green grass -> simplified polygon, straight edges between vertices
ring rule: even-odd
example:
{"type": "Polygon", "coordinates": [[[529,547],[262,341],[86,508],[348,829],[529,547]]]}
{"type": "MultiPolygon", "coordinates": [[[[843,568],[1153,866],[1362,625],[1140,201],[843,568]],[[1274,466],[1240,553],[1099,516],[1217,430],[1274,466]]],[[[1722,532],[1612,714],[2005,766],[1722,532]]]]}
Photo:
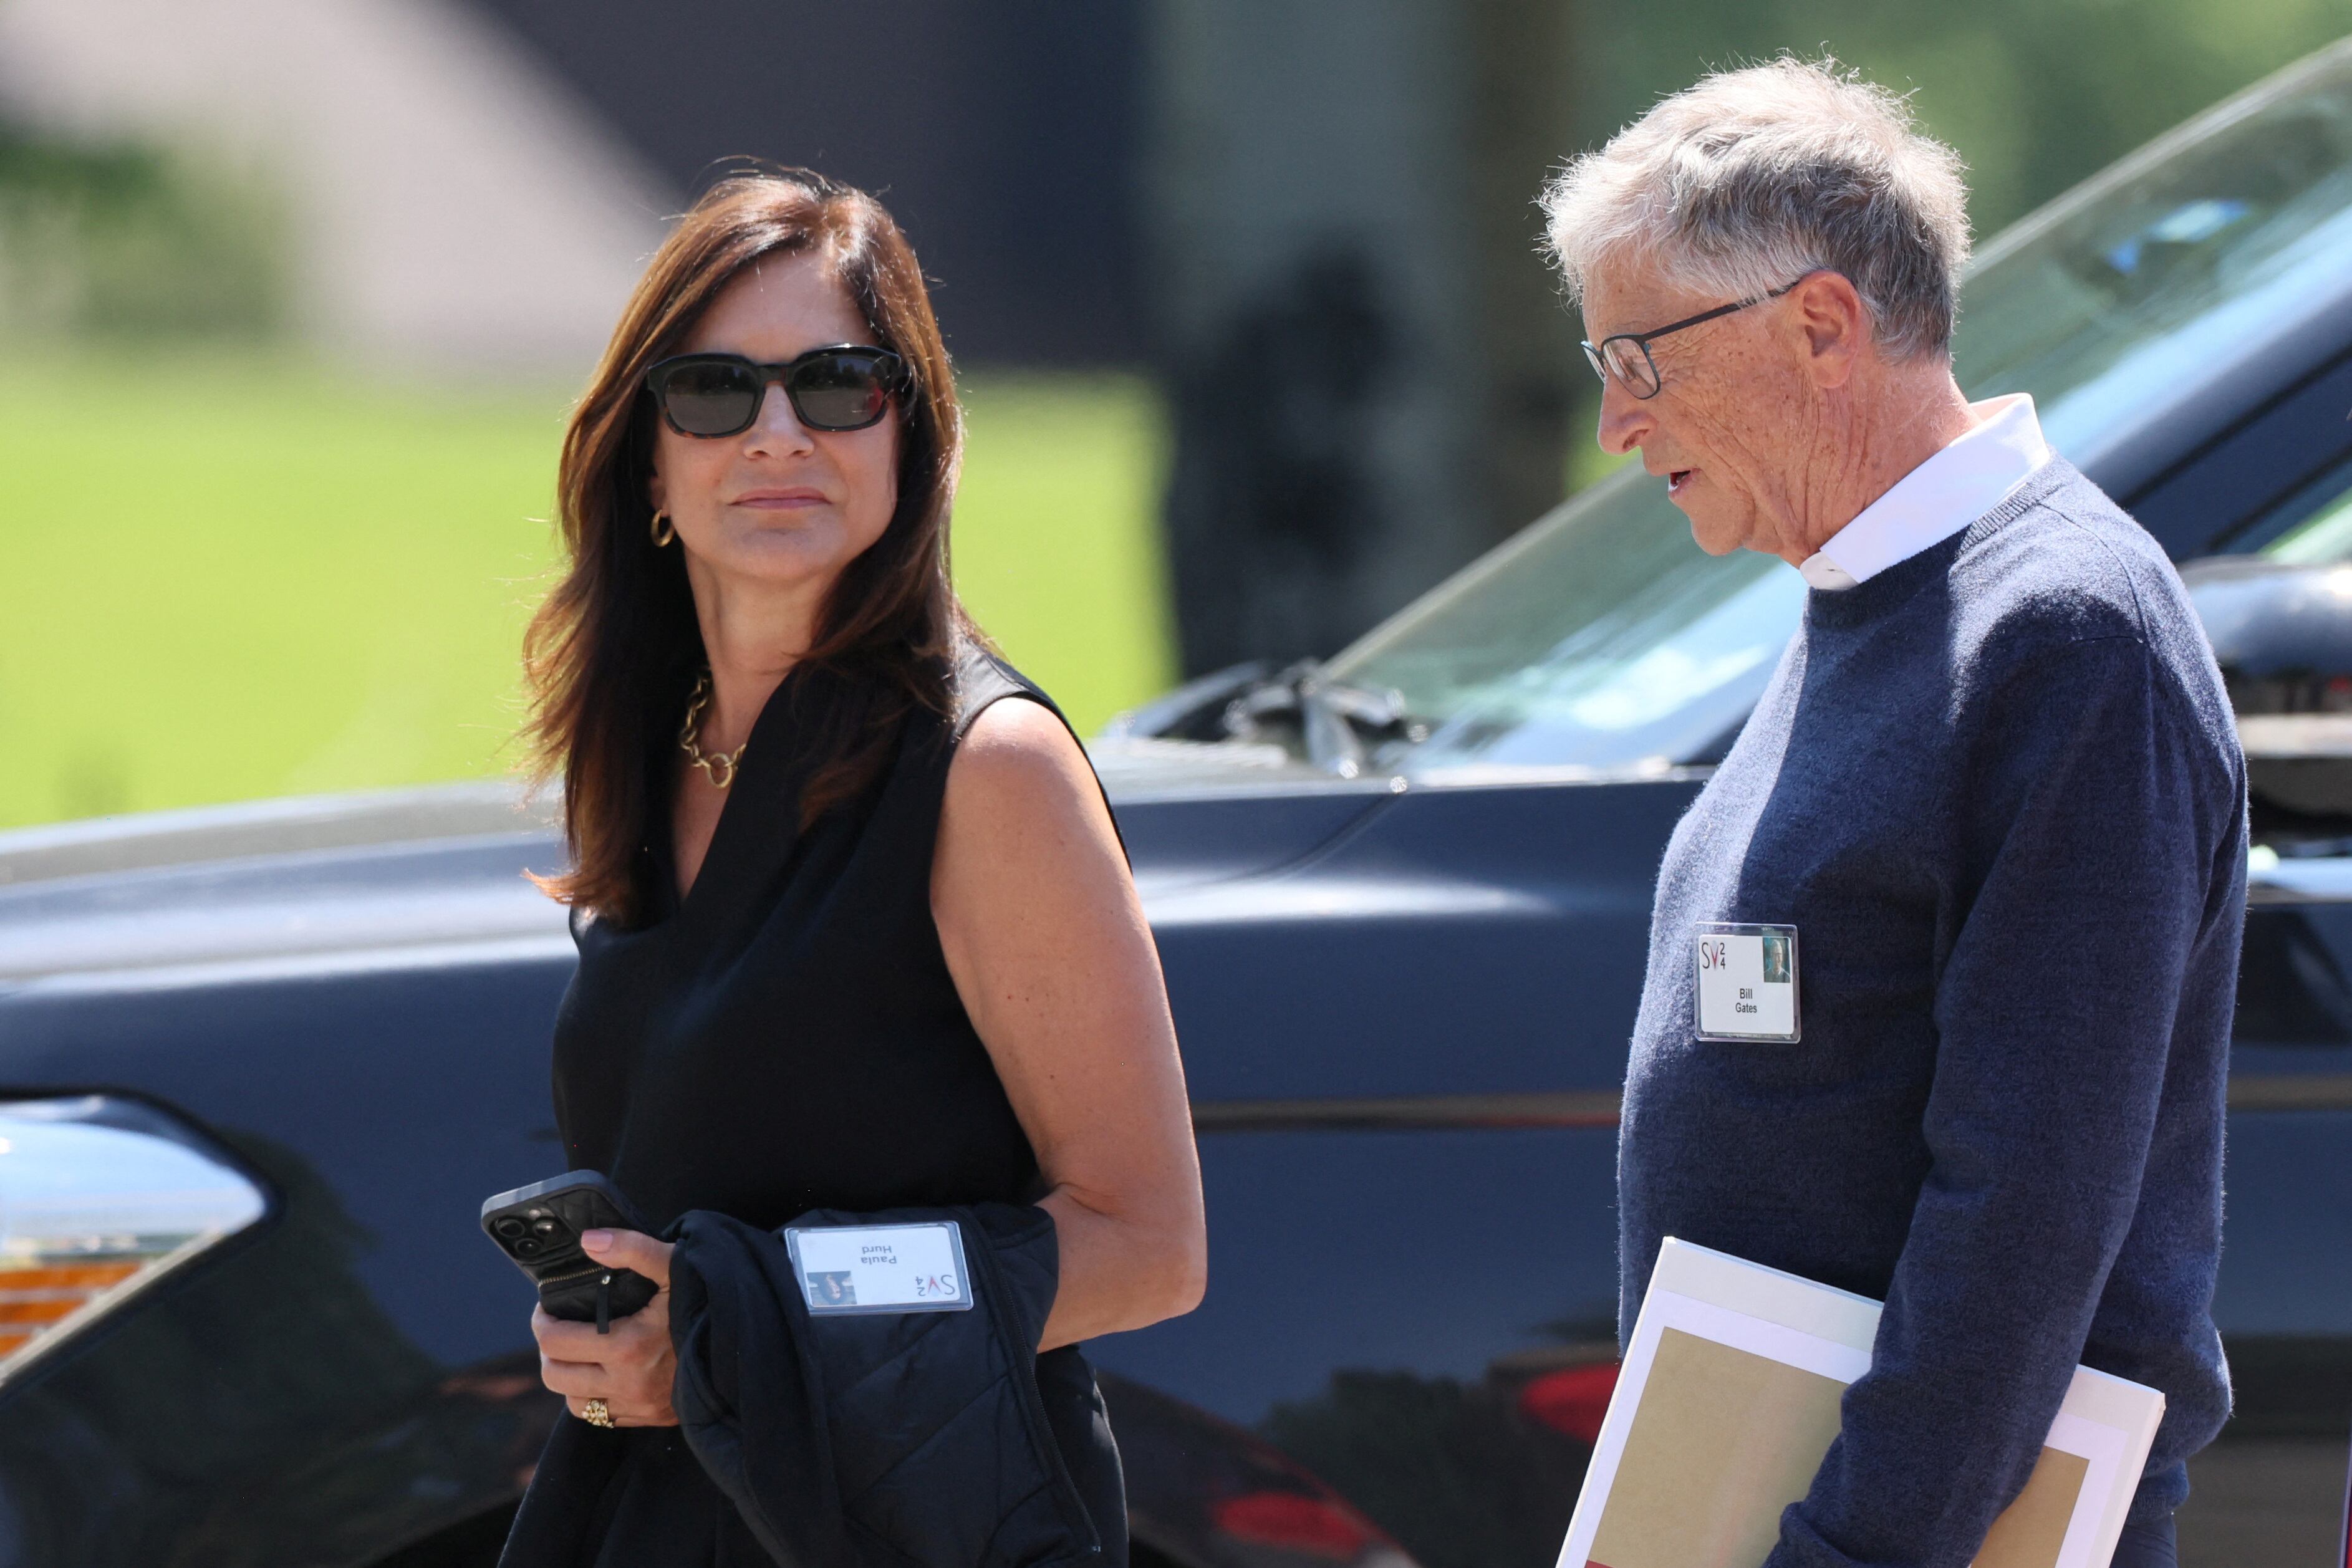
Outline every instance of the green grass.
{"type": "Polygon", "coordinates": [[[1176,667],[1158,518],[1165,452],[1160,407],[1148,387],[1135,379],[983,376],[967,383],[968,447],[951,539],[957,583],[969,609],[1018,665],[1060,702],[1081,733],[1174,683],[1176,667]]]}
{"type": "MultiPolygon", "coordinates": [[[[546,518],[564,394],[388,387],[314,366],[248,356],[138,362],[95,354],[11,355],[0,368],[0,826],[243,799],[497,775],[516,766],[519,635],[554,559],[546,518]]],[[[1125,380],[982,379],[971,394],[972,443],[955,537],[959,581],[974,611],[1014,659],[1061,698],[1083,730],[1166,685],[1171,667],[1154,521],[1161,455],[1158,410],[1144,387],[1125,380]]]]}

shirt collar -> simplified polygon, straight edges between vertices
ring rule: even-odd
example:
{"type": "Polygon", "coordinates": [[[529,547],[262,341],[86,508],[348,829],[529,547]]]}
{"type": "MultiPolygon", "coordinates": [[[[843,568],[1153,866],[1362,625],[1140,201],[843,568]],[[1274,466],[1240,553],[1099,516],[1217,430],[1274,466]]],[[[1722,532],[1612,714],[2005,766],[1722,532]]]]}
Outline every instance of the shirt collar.
{"type": "Polygon", "coordinates": [[[1951,537],[1990,510],[2053,456],[2042,435],[2031,394],[2018,393],[1970,404],[1973,426],[1915,468],[1830,538],[1798,568],[1810,586],[1830,591],[1850,588],[1951,537]]]}

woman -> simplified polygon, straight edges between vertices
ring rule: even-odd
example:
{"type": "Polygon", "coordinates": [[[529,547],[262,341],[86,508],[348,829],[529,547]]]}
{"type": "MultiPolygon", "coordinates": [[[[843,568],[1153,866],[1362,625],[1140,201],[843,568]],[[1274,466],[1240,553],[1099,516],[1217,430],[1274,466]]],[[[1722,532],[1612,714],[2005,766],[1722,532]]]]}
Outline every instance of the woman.
{"type": "MultiPolygon", "coordinates": [[[[571,1166],[604,1170],[656,1230],[698,1208],[772,1229],[814,1207],[866,1213],[918,1204],[1035,1203],[1053,1218],[1061,1265],[1036,1371],[1058,1445],[1113,1563],[1127,1557],[1117,1453],[1077,1342],[1190,1311],[1205,1281],[1202,1207],[1181,1075],[1157,958],[1099,786],[1059,713],[986,651],[950,588],[946,536],[962,434],[948,360],[913,254],[886,211],[864,193],[797,171],[729,178],[683,217],[642,280],[565,437],[559,497],[571,568],[530,631],[534,739],[562,779],[574,870],[546,885],[572,906],[581,964],[557,1019],[553,1089],[571,1166]]],[[[560,1424],[509,1545],[509,1562],[619,1562],[637,1542],[694,1540],[693,1562],[759,1562],[751,1539],[680,1440],[670,1403],[669,1245],[621,1230],[585,1238],[592,1256],[666,1287],[609,1333],[534,1313],[545,1381],[579,1419],[560,1424]]]]}

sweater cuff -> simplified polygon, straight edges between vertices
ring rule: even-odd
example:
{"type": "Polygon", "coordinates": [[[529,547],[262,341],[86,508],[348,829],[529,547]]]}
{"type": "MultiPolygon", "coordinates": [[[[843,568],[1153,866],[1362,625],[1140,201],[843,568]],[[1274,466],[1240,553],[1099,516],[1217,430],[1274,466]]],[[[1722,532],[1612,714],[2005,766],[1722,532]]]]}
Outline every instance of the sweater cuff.
{"type": "Polygon", "coordinates": [[[1863,1564],[1830,1545],[1809,1523],[1799,1516],[1798,1505],[1793,1505],[1782,1514],[1780,1538],[1759,1568],[1864,1568],[1863,1564]]]}

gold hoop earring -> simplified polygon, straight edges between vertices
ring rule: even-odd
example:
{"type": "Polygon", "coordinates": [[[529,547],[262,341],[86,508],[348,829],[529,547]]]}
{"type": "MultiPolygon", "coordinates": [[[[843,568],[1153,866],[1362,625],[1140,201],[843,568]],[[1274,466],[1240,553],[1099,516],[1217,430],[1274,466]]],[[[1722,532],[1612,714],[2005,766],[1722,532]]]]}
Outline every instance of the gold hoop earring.
{"type": "Polygon", "coordinates": [[[676,538],[676,530],[665,510],[656,510],[651,520],[650,534],[653,544],[657,548],[666,547],[676,538]]]}

